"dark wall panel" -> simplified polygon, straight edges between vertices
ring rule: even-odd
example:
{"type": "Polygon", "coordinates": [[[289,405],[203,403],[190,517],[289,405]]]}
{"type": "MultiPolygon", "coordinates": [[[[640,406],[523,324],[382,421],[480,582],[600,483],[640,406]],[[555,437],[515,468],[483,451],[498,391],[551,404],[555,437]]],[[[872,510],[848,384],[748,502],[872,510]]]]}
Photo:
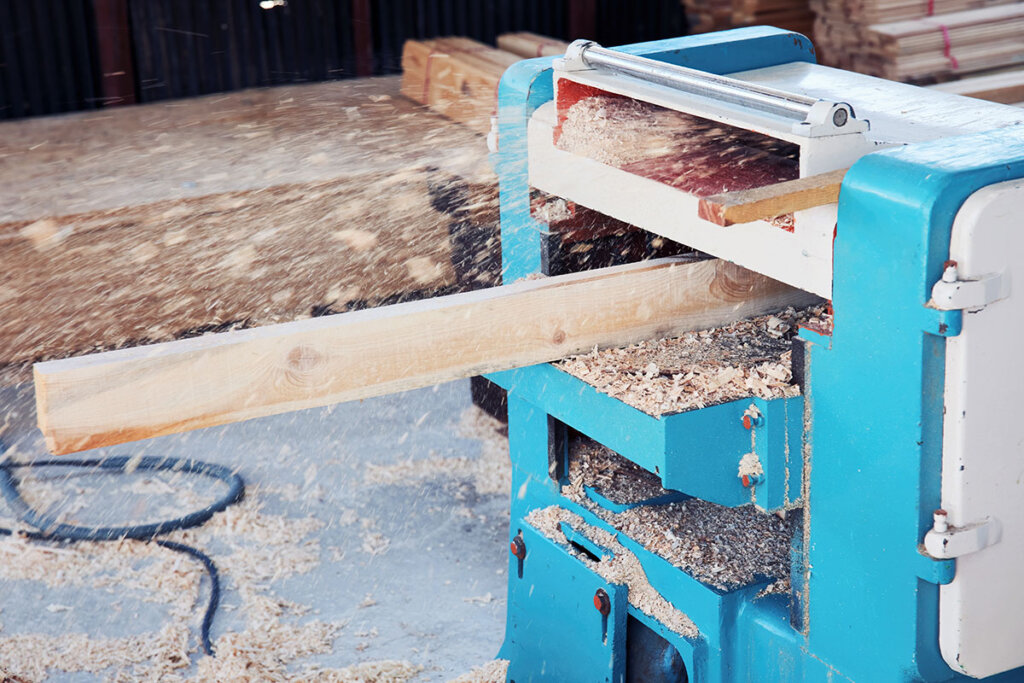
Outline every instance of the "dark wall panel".
{"type": "MultiPolygon", "coordinates": [[[[500,33],[526,30],[563,39],[591,37],[608,46],[686,34],[686,22],[680,0],[277,0],[105,0],[126,10],[135,100],[141,102],[187,97],[252,87],[353,77],[359,73],[387,74],[400,72],[402,44],[407,40],[450,35],[467,36],[491,44],[500,33]],[[574,36],[573,31],[597,35],[574,36]]],[[[103,103],[93,0],[0,0],[0,119],[92,108],[103,103]]]]}
{"type": "Polygon", "coordinates": [[[0,119],[95,108],[101,104],[98,64],[95,41],[95,27],[91,0],[0,0],[0,119]]]}

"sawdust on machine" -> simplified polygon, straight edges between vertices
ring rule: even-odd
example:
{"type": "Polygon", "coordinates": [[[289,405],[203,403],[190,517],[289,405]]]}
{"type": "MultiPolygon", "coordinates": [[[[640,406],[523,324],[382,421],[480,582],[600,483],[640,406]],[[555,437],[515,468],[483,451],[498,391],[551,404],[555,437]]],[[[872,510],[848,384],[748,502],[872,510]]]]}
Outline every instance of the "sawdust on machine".
{"type": "Polygon", "coordinates": [[[790,337],[802,320],[827,318],[823,305],[800,311],[791,308],[779,313],[740,321],[727,326],[689,333],[679,337],[639,342],[625,347],[593,351],[557,362],[555,366],[593,386],[600,391],[652,416],[666,415],[751,397],[767,399],[797,396],[801,388],[792,382],[793,375],[790,337]]]}
{"type": "Polygon", "coordinates": [[[765,580],[779,583],[779,588],[788,590],[790,545],[795,515],[779,516],[762,512],[750,505],[729,508],[695,498],[661,505],[643,505],[618,513],[602,508],[589,499],[584,487],[591,487],[614,503],[629,504],[664,496],[672,492],[662,488],[657,477],[595,441],[579,436],[570,443],[569,482],[561,488],[563,495],[593,512],[613,527],[702,582],[719,589],[728,590],[765,580]]]}
{"type": "Polygon", "coordinates": [[[629,603],[683,637],[699,637],[699,631],[691,619],[672,605],[651,585],[639,560],[633,553],[621,545],[614,534],[585,523],[579,515],[558,506],[533,510],[525,520],[551,540],[566,545],[570,553],[609,582],[627,586],[629,603]],[[562,528],[563,523],[610,552],[612,556],[605,556],[596,561],[571,546],[562,528]]]}

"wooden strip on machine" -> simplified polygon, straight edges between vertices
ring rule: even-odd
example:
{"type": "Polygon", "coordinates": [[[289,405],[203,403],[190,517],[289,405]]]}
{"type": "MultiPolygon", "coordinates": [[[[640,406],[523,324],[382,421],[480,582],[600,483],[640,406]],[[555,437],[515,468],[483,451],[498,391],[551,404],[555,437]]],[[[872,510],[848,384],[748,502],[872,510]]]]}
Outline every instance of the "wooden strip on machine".
{"type": "Polygon", "coordinates": [[[729,321],[817,301],[816,297],[721,260],[692,262],[665,259],[542,279],[422,301],[36,364],[34,368],[39,427],[53,453],[65,453],[421,387],[462,377],[555,360],[574,353],[718,326],[729,321]]]}
{"type": "Polygon", "coordinates": [[[698,208],[698,217],[718,225],[726,226],[773,218],[797,211],[837,202],[842,180],[849,168],[745,190],[727,192],[701,199],[698,208]]]}

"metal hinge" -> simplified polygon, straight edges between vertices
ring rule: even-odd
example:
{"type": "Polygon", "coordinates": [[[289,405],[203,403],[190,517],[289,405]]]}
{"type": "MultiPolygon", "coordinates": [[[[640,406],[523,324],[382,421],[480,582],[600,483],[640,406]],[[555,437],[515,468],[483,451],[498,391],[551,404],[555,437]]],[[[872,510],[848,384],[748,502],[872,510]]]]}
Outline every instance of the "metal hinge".
{"type": "Polygon", "coordinates": [[[930,556],[936,559],[949,559],[976,552],[1001,540],[1001,527],[997,519],[991,518],[978,522],[957,527],[949,526],[947,522],[947,513],[943,510],[937,510],[934,514],[934,527],[926,533],[924,540],[925,549],[930,556]]]}
{"type": "Polygon", "coordinates": [[[1000,273],[994,273],[967,280],[960,280],[956,262],[948,261],[941,280],[933,285],[931,299],[927,305],[938,310],[979,310],[991,303],[1008,297],[1010,293],[1009,278],[1000,273]]]}

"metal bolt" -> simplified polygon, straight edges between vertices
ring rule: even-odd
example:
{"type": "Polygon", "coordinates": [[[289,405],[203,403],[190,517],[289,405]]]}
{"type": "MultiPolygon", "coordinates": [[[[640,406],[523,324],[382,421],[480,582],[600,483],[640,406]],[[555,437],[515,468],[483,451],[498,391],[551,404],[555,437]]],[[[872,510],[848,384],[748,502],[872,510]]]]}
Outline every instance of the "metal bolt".
{"type": "Polygon", "coordinates": [[[936,509],[933,514],[933,530],[937,533],[946,533],[948,529],[948,513],[943,509],[936,509]]]}
{"type": "Polygon", "coordinates": [[[837,108],[833,114],[833,122],[836,127],[842,127],[848,122],[849,115],[848,111],[844,108],[837,108]]]}
{"type": "Polygon", "coordinates": [[[942,276],[942,281],[949,283],[957,282],[959,277],[958,272],[958,265],[956,261],[949,260],[944,263],[944,270],[942,276]]]}
{"type": "Polygon", "coordinates": [[[610,600],[608,595],[604,589],[598,589],[595,593],[593,600],[594,607],[604,616],[606,616],[610,613],[611,607],[610,600]]]}
{"type": "Polygon", "coordinates": [[[510,547],[511,554],[520,560],[524,560],[526,553],[526,548],[525,543],[520,536],[516,536],[511,542],[510,547]]]}
{"type": "Polygon", "coordinates": [[[762,483],[763,477],[759,475],[753,475],[745,474],[741,476],[741,480],[742,484],[745,488],[749,488],[756,485],[762,483]]]}

